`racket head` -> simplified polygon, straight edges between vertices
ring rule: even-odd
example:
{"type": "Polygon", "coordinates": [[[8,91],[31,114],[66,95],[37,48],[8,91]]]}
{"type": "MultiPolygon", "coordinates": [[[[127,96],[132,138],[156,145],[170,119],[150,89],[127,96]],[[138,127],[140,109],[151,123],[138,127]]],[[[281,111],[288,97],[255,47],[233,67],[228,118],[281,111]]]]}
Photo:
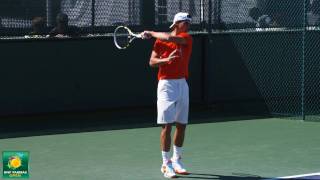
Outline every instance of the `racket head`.
{"type": "Polygon", "coordinates": [[[141,38],[141,36],[140,34],[136,34],[132,33],[130,29],[128,27],[122,26],[118,26],[115,30],[113,35],[114,39],[114,43],[117,48],[120,49],[126,49],[135,38],[141,38]]]}

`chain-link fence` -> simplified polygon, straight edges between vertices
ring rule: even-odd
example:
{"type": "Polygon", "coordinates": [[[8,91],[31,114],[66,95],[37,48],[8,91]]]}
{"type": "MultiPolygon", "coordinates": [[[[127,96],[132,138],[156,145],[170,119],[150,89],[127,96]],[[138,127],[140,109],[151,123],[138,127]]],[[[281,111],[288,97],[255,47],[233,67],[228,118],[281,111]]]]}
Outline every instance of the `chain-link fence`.
{"type": "Polygon", "coordinates": [[[241,57],[239,58],[245,65],[261,97],[262,97],[269,112],[275,116],[312,120],[320,121],[319,84],[319,54],[317,48],[317,42],[320,22],[319,15],[320,1],[316,0],[283,0],[279,1],[275,0],[246,0],[242,1],[216,0],[214,5],[216,6],[211,13],[214,18],[212,20],[213,30],[221,34],[228,35],[241,57]]]}
{"type": "Polygon", "coordinates": [[[142,2],[139,0],[107,0],[109,1],[101,0],[39,0],[35,1],[31,0],[4,0],[0,2],[0,37],[7,36],[23,36],[38,29],[37,26],[42,26],[41,30],[42,30],[41,34],[45,33],[49,33],[51,29],[57,25],[57,16],[62,13],[67,15],[68,19],[68,25],[71,26],[77,27],[79,33],[84,35],[88,33],[101,32],[111,32],[111,27],[121,24],[129,25],[127,26],[141,25],[141,10],[142,2]]]}
{"type": "Polygon", "coordinates": [[[319,61],[320,56],[318,52],[319,26],[320,19],[319,17],[320,1],[316,0],[246,0],[240,1],[218,0],[213,4],[211,16],[214,17],[210,23],[217,35],[221,34],[229,37],[236,48],[237,52],[241,55],[240,60],[246,67],[253,81],[260,96],[262,97],[269,112],[275,116],[319,121],[320,117],[319,88],[320,84],[319,61]]]}
{"type": "Polygon", "coordinates": [[[303,84],[304,90],[303,99],[304,97],[304,109],[305,119],[310,120],[315,120],[319,121],[320,119],[320,63],[320,54],[319,47],[320,49],[319,42],[320,36],[319,31],[312,31],[312,30],[307,32],[306,36],[305,45],[305,52],[304,71],[303,76],[304,74],[304,80],[303,84]]]}
{"type": "Polygon", "coordinates": [[[67,21],[69,26],[75,27],[81,37],[89,34],[113,32],[114,27],[122,24],[141,30],[147,27],[157,30],[167,30],[176,12],[182,11],[187,12],[194,18],[190,29],[209,33],[207,36],[227,36],[241,56],[241,60],[246,67],[260,95],[264,100],[271,114],[278,116],[305,118],[311,120],[320,120],[320,70],[318,44],[320,26],[320,0],[36,0],[0,0],[0,37],[23,36],[29,34],[49,34],[60,19],[66,21],[66,18],[57,18],[60,13],[67,15],[67,21]]]}
{"type": "Polygon", "coordinates": [[[32,30],[32,19],[39,17],[43,18],[43,25],[49,29],[56,25],[56,17],[58,13],[64,13],[68,15],[69,21],[69,25],[79,27],[83,33],[94,32],[98,29],[103,32],[109,32],[113,29],[108,27],[113,27],[119,24],[124,24],[130,26],[146,26],[158,29],[160,27],[167,27],[172,21],[174,14],[179,11],[189,12],[193,17],[193,21],[192,28],[204,29],[204,27],[214,30],[228,30],[232,29],[263,28],[303,28],[304,17],[306,16],[306,25],[311,26],[318,26],[320,22],[320,5],[319,0],[240,0],[236,1],[232,0],[151,0],[148,1],[144,0],[39,0],[35,1],[29,0],[2,0],[0,3],[0,18],[1,36],[20,35],[24,35],[32,30]]]}
{"type": "Polygon", "coordinates": [[[233,39],[250,74],[260,95],[264,100],[269,112],[276,116],[287,117],[294,118],[292,117],[301,118],[302,116],[301,110],[302,108],[301,83],[302,51],[300,50],[302,46],[301,40],[302,40],[301,36],[299,32],[281,32],[279,33],[261,33],[257,34],[255,33],[236,35],[232,35],[233,39]]]}
{"type": "Polygon", "coordinates": [[[156,0],[155,2],[156,20],[156,24],[171,24],[174,16],[177,12],[187,12],[192,16],[194,25],[195,24],[199,24],[204,21],[204,13],[203,15],[204,9],[204,2],[199,0],[200,1],[188,0],[156,0]]]}

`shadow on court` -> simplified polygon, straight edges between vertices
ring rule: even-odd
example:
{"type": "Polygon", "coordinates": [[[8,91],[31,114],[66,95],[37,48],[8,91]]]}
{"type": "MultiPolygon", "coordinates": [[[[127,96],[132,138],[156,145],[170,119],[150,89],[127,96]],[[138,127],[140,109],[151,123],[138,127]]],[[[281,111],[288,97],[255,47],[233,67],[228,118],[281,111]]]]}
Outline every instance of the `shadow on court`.
{"type": "Polygon", "coordinates": [[[199,173],[191,173],[190,175],[184,176],[178,176],[178,178],[193,179],[205,179],[222,180],[261,180],[266,179],[266,178],[254,175],[246,174],[235,174],[234,172],[232,176],[222,175],[211,174],[199,173]]]}
{"type": "MultiPolygon", "coordinates": [[[[9,138],[34,136],[75,133],[99,131],[103,131],[125,129],[146,128],[159,126],[156,123],[156,107],[153,108],[148,108],[112,109],[107,111],[85,112],[76,112],[54,113],[35,115],[27,115],[3,117],[0,118],[1,123],[0,130],[0,139],[9,138]]],[[[266,115],[244,115],[236,113],[231,113],[227,114],[223,112],[218,111],[214,108],[194,108],[190,113],[189,124],[195,124],[217,122],[233,121],[266,118],[266,115]]]]}

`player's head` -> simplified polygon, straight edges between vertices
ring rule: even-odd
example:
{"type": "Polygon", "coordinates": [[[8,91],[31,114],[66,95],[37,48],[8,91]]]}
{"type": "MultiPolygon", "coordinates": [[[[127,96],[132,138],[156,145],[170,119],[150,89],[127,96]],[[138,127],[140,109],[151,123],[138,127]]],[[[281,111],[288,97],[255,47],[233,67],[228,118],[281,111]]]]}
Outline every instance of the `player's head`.
{"type": "Polygon", "coordinates": [[[67,15],[63,13],[59,13],[56,18],[56,21],[57,25],[67,26],[68,24],[68,20],[69,20],[67,15]]]}
{"type": "Polygon", "coordinates": [[[257,20],[262,14],[259,8],[255,7],[254,7],[250,9],[249,12],[249,16],[255,20],[257,20]]]}
{"type": "Polygon", "coordinates": [[[32,25],[33,33],[44,33],[45,28],[46,24],[46,22],[44,18],[42,17],[34,17],[31,22],[32,22],[32,25]]]}
{"type": "Polygon", "coordinates": [[[177,13],[174,17],[172,25],[171,24],[170,29],[172,29],[176,28],[180,30],[181,31],[187,31],[191,22],[191,17],[188,13],[184,12],[180,12],[178,13],[177,13]]]}

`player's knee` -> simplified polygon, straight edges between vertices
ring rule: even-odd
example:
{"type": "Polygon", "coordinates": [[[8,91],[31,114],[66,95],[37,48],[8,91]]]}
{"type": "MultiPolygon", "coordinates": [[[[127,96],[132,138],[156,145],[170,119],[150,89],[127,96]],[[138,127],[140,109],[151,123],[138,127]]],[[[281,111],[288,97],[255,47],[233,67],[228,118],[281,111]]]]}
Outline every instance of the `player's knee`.
{"type": "Polygon", "coordinates": [[[180,132],[184,132],[186,128],[186,124],[176,123],[176,130],[180,132]]]}
{"type": "Polygon", "coordinates": [[[168,135],[169,134],[170,135],[172,127],[172,125],[170,124],[164,124],[166,125],[162,125],[162,134],[164,135],[168,135]]]}

